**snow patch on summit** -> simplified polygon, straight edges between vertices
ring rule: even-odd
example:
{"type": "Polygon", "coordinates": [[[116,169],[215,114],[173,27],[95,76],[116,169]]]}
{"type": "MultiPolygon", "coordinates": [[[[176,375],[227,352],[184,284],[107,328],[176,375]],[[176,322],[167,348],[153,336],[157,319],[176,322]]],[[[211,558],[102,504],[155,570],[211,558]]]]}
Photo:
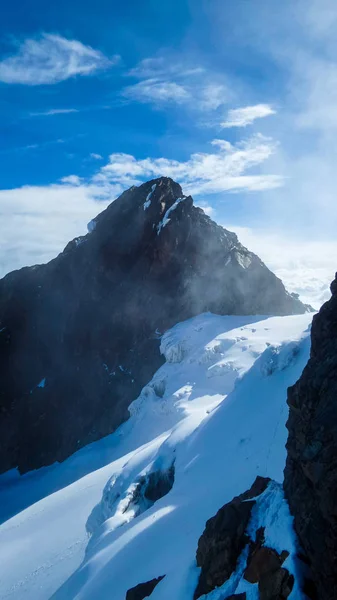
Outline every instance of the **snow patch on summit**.
{"type": "Polygon", "coordinates": [[[156,188],[156,184],[153,184],[151,188],[151,190],[147,196],[145,201],[143,205],[144,211],[151,205],[151,199],[152,195],[156,188]]]}
{"type": "Polygon", "coordinates": [[[171,207],[166,211],[164,216],[162,220],[158,225],[157,228],[157,235],[159,235],[159,234],[164,227],[168,224],[170,220],[169,216],[177,207],[180,203],[186,199],[186,195],[182,197],[177,199],[171,207]]]}

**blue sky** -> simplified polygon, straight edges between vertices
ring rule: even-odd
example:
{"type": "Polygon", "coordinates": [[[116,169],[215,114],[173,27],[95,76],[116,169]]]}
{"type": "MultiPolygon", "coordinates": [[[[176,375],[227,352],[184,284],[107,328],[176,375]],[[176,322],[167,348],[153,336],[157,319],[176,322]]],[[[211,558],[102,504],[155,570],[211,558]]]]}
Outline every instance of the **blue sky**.
{"type": "Polygon", "coordinates": [[[337,111],[337,43],[335,37],[337,10],[334,0],[286,0],[282,2],[259,0],[181,0],[108,2],[104,0],[89,3],[62,0],[57,4],[19,0],[4,5],[0,28],[0,162],[1,272],[48,259],[58,253],[69,239],[84,232],[85,223],[126,187],[162,174],[172,176],[219,222],[238,231],[241,239],[283,277],[290,289],[297,289],[305,296],[325,294],[334,268],[336,221],[335,182],[337,111]]]}

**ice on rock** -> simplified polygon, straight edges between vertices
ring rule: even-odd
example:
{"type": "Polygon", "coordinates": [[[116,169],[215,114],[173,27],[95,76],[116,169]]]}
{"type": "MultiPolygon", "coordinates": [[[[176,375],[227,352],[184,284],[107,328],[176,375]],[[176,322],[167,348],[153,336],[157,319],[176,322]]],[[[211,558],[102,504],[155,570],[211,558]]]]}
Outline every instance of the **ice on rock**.
{"type": "Polygon", "coordinates": [[[87,228],[88,232],[89,233],[93,232],[96,227],[96,222],[94,219],[92,220],[87,224],[87,228]]]}
{"type": "Polygon", "coordinates": [[[251,258],[247,255],[242,254],[238,252],[235,253],[236,259],[237,261],[242,268],[247,268],[250,266],[251,262],[251,258]]]}
{"type": "Polygon", "coordinates": [[[164,227],[168,224],[170,220],[169,216],[177,207],[182,201],[186,199],[185,195],[182,197],[177,199],[171,207],[166,211],[164,216],[162,220],[158,225],[157,228],[157,235],[159,235],[159,234],[164,227]]]}
{"type": "Polygon", "coordinates": [[[147,196],[145,201],[143,205],[144,210],[146,210],[151,204],[151,199],[152,195],[156,188],[156,184],[153,184],[150,192],[147,196]]]}

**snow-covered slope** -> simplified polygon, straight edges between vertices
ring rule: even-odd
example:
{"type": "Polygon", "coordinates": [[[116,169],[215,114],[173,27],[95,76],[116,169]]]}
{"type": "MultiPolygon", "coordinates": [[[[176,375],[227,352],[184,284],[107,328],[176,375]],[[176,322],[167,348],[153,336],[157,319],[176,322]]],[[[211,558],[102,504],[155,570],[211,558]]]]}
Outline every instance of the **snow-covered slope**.
{"type": "MultiPolygon", "coordinates": [[[[123,600],[128,589],[140,583],[165,575],[151,596],[151,600],[191,600],[198,578],[195,556],[198,541],[207,521],[222,505],[250,487],[257,475],[268,476],[281,483],[285,461],[286,421],[287,415],[286,390],[299,376],[308,358],[310,314],[287,317],[227,317],[204,314],[177,325],[163,336],[161,347],[166,361],[130,408],[131,418],[112,435],[83,449],[66,461],[21,477],[12,472],[0,478],[0,514],[4,523],[0,526],[0,599],[46,600],[54,594],[57,600],[79,599],[84,600],[123,600]]],[[[276,512],[288,512],[278,492],[276,512]]],[[[295,586],[290,598],[297,598],[295,586]]]]}

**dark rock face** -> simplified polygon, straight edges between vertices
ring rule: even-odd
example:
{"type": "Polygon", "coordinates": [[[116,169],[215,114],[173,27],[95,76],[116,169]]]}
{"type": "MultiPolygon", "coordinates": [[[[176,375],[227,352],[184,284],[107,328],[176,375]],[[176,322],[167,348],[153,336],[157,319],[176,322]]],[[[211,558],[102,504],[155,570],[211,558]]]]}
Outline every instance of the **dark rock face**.
{"type": "Polygon", "coordinates": [[[126,600],[143,600],[151,595],[154,589],[165,576],[161,576],[159,577],[147,582],[139,584],[133,588],[128,591],[126,595],[126,600]]]}
{"type": "Polygon", "coordinates": [[[127,190],[89,225],[90,233],[69,243],[59,256],[47,264],[23,269],[9,274],[0,281],[0,473],[16,466],[23,472],[63,460],[79,448],[112,432],[128,417],[128,407],[163,362],[159,352],[159,335],[176,323],[204,311],[226,314],[292,314],[305,312],[306,308],[297,298],[287,293],[281,281],[272,274],[262,262],[239,243],[237,237],[216,224],[198,208],[194,207],[192,198],[183,196],[180,186],[167,177],[127,190]]]}
{"type": "Polygon", "coordinates": [[[221,586],[231,575],[235,571],[238,558],[249,541],[246,531],[250,520],[252,509],[255,503],[254,498],[265,490],[270,480],[259,476],[250,489],[222,507],[215,516],[207,521],[205,530],[199,540],[196,557],[198,566],[202,568],[194,596],[195,600],[201,596],[221,586]]]}
{"type": "Polygon", "coordinates": [[[172,488],[174,483],[175,469],[173,463],[170,468],[166,471],[155,471],[150,473],[148,477],[144,477],[144,481],[140,481],[140,486],[145,497],[149,502],[154,503],[161,498],[168,494],[172,488]]]}
{"type": "Polygon", "coordinates": [[[288,390],[289,418],[287,425],[289,432],[287,445],[288,455],[285,471],[285,491],[290,507],[295,519],[295,528],[301,543],[310,562],[310,567],[320,600],[332,600],[337,598],[337,403],[337,276],[331,287],[332,297],[314,317],[311,334],[311,357],[298,382],[288,390]]]}
{"type": "MultiPolygon", "coordinates": [[[[231,578],[231,592],[238,588],[241,578],[252,584],[258,584],[258,596],[260,600],[286,600],[292,591],[294,584],[294,577],[287,569],[282,566],[289,554],[287,550],[282,551],[280,555],[275,549],[265,546],[265,526],[253,531],[250,527],[251,517],[255,518],[251,513],[258,498],[267,488],[272,480],[258,476],[251,488],[222,507],[215,516],[206,523],[206,528],[199,540],[196,558],[201,571],[197,587],[194,596],[195,600],[221,586],[231,578]]],[[[240,594],[223,595],[223,599],[239,600],[246,598],[246,593],[240,594]]],[[[264,514],[264,518],[268,520],[268,515],[264,514]]]]}

